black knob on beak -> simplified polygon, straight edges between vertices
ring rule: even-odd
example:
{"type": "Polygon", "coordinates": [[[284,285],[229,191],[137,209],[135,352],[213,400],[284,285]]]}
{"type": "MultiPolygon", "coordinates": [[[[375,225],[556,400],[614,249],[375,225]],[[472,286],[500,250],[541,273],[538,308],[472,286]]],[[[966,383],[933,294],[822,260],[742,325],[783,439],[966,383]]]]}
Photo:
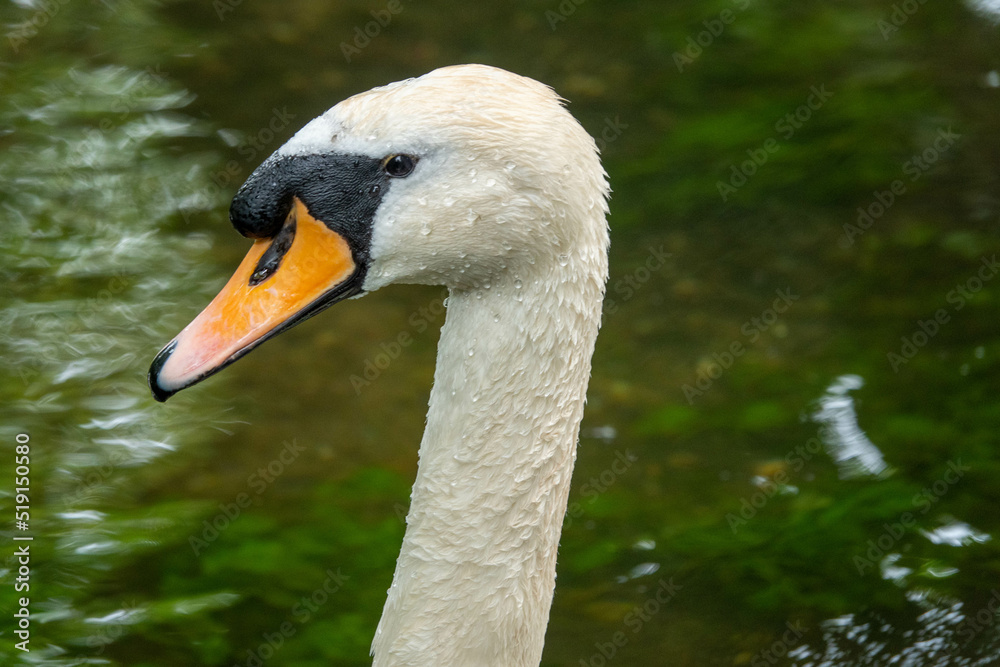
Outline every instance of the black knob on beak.
{"type": "Polygon", "coordinates": [[[273,237],[280,231],[292,206],[295,188],[300,177],[301,169],[296,169],[296,157],[286,157],[280,158],[272,156],[257,168],[240,188],[230,206],[230,220],[236,230],[245,237],[257,239],[273,237]]]}

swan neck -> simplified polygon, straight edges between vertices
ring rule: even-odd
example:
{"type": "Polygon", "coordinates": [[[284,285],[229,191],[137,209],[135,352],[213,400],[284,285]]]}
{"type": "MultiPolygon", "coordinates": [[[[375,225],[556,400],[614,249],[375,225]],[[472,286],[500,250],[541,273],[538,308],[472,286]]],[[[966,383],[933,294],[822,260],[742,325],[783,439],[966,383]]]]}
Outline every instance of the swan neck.
{"type": "Polygon", "coordinates": [[[373,647],[375,665],[427,665],[432,664],[530,666],[539,665],[555,580],[556,554],[567,501],[603,293],[603,276],[591,277],[567,263],[534,280],[511,278],[486,288],[450,291],[427,420],[401,555],[373,647]]]}

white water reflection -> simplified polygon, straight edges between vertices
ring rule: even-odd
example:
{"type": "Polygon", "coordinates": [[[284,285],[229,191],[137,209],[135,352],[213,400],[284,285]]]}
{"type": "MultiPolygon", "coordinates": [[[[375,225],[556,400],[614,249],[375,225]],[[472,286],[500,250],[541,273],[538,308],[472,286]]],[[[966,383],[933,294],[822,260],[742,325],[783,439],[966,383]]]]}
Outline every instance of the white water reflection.
{"type": "MultiPolygon", "coordinates": [[[[0,369],[0,439],[11,443],[18,432],[31,435],[31,531],[38,541],[31,565],[45,594],[32,590],[32,641],[30,654],[20,655],[9,641],[0,646],[0,664],[74,665],[115,663],[94,656],[94,625],[120,627],[115,633],[98,636],[100,649],[117,641],[136,620],[107,610],[122,604],[115,589],[116,574],[136,557],[180,540],[192,503],[183,499],[157,517],[133,513],[137,475],[149,483],[166,455],[205,439],[218,418],[204,402],[173,413],[154,404],[144,381],[146,368],[165,331],[177,329],[169,304],[177,284],[197,293],[209,244],[202,234],[171,234],[167,229],[180,215],[174,203],[195,192],[193,183],[209,180],[205,157],[166,156],[164,145],[207,133],[202,123],[179,114],[192,97],[160,77],[119,67],[47,71],[41,80],[6,81],[10,92],[0,99],[0,134],[9,129],[14,138],[0,155],[0,199],[5,221],[0,247],[5,259],[0,268],[0,369]]],[[[232,596],[216,598],[215,607],[231,604],[232,596]]],[[[161,613],[156,621],[170,623],[170,615],[161,613]]],[[[197,200],[204,207],[212,204],[203,196],[197,200]]]]}
{"type": "Polygon", "coordinates": [[[995,22],[1000,22],[1000,0],[968,0],[969,6],[980,13],[990,18],[995,22]]]}
{"type": "Polygon", "coordinates": [[[875,666],[921,667],[985,667],[997,665],[1000,658],[1000,645],[996,633],[986,632],[994,625],[981,623],[983,609],[968,609],[963,602],[947,596],[920,591],[909,591],[906,599],[920,610],[915,627],[901,628],[877,614],[848,614],[822,622],[822,646],[803,644],[790,651],[788,655],[794,667],[852,667],[875,666]]]}
{"type": "Polygon", "coordinates": [[[820,409],[812,415],[813,420],[826,426],[821,431],[821,435],[828,452],[837,464],[841,479],[849,479],[868,476],[884,476],[890,471],[880,451],[859,426],[854,400],[849,393],[862,387],[865,381],[858,375],[844,375],[839,377],[827,388],[826,392],[818,401],[820,409]]]}
{"type": "MultiPolygon", "coordinates": [[[[969,609],[963,601],[920,587],[921,577],[939,579],[958,574],[958,568],[927,560],[918,567],[908,566],[902,553],[889,552],[879,560],[880,577],[906,590],[906,599],[917,608],[917,614],[907,613],[900,616],[913,621],[891,620],[873,611],[846,614],[821,622],[821,639],[795,647],[788,654],[789,663],[797,667],[860,667],[868,665],[910,667],[983,667],[1000,664],[1000,636],[994,630],[995,615],[983,609],[969,609]]],[[[881,452],[859,426],[854,399],[849,394],[863,386],[863,379],[855,375],[844,375],[836,379],[819,400],[819,409],[811,417],[823,426],[822,437],[829,452],[837,464],[841,478],[884,477],[891,471],[881,452]]],[[[918,531],[933,544],[965,547],[990,541],[991,536],[962,521],[946,516],[938,528],[918,531]]]]}
{"type": "MultiPolygon", "coordinates": [[[[959,573],[957,568],[929,561],[916,568],[904,565],[904,555],[890,551],[878,563],[882,578],[908,590],[905,597],[919,609],[912,627],[906,627],[870,611],[836,617],[821,623],[822,641],[798,646],[788,653],[789,662],[796,667],[859,667],[871,665],[909,667],[983,667],[1000,664],[1000,635],[993,631],[994,612],[988,611],[989,623],[982,623],[982,609],[967,609],[962,601],[919,587],[920,577],[945,578],[959,573]]],[[[811,417],[823,425],[822,440],[839,468],[840,478],[885,477],[891,471],[880,451],[859,426],[854,399],[849,394],[863,386],[863,379],[855,375],[844,375],[836,379],[819,400],[819,409],[811,417]]],[[[965,547],[990,541],[991,536],[962,521],[946,516],[938,528],[918,531],[933,544],[965,547]]]]}
{"type": "Polygon", "coordinates": [[[941,544],[958,547],[985,543],[991,539],[990,535],[977,530],[968,524],[950,517],[945,524],[931,531],[920,530],[921,534],[934,544],[941,544]]]}

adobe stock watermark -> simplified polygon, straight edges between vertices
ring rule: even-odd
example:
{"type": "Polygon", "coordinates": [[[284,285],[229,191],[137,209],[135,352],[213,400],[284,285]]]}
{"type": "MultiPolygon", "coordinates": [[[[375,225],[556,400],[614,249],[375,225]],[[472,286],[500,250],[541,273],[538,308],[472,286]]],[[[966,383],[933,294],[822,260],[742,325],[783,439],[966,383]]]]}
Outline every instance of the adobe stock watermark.
{"type": "MultiPolygon", "coordinates": [[[[709,363],[701,365],[693,383],[685,383],[681,388],[689,405],[693,404],[695,399],[705,394],[721,376],[734,365],[736,361],[745,354],[748,349],[742,340],[735,340],[721,352],[714,352],[709,363]]],[[[766,332],[777,323],[780,318],[800,296],[792,293],[790,288],[776,290],[777,299],[758,316],[750,318],[741,325],[740,331],[749,344],[754,344],[766,332]]]]}
{"type": "MultiPolygon", "coordinates": [[[[91,500],[93,495],[109,480],[117,468],[123,464],[133,461],[122,449],[114,449],[109,454],[102,465],[95,466],[80,479],[74,491],[64,496],[65,505],[72,507],[78,503],[91,500]]],[[[137,436],[142,435],[136,432],[137,436]]]]}
{"type": "Polygon", "coordinates": [[[254,164],[259,160],[261,153],[269,151],[268,145],[272,143],[278,134],[287,128],[297,116],[284,107],[280,109],[273,107],[271,116],[267,123],[254,132],[246,136],[236,147],[237,153],[241,156],[242,160],[232,159],[228,160],[223,167],[213,172],[210,177],[211,183],[194,195],[200,204],[193,207],[184,207],[181,212],[186,223],[192,213],[212,206],[220,197],[225,189],[236,183],[249,164],[254,164]]]}
{"type": "Polygon", "coordinates": [[[236,8],[243,4],[243,0],[213,0],[212,6],[215,11],[217,16],[220,21],[224,21],[227,14],[234,12],[236,8]]]}
{"type": "Polygon", "coordinates": [[[349,577],[338,568],[335,573],[331,568],[325,571],[326,577],[321,585],[308,595],[300,598],[291,608],[288,616],[274,632],[261,633],[262,642],[254,648],[245,650],[245,656],[232,667],[261,667],[277,653],[286,641],[295,635],[301,626],[308,622],[332,597],[342,589],[349,577]]]}
{"type": "Polygon", "coordinates": [[[888,20],[881,19],[877,22],[877,26],[884,40],[888,40],[890,36],[894,35],[908,21],[910,17],[916,14],[921,7],[928,0],[904,0],[900,3],[892,5],[892,11],[889,16],[888,20]]]}
{"type": "MultiPolygon", "coordinates": [[[[71,142],[69,146],[73,159],[66,161],[65,170],[71,178],[72,163],[78,158],[79,162],[89,167],[96,167],[95,160],[102,152],[100,148],[108,139],[108,134],[120,130],[125,139],[119,149],[133,142],[141,142],[146,138],[144,134],[129,134],[129,125],[124,123],[133,113],[146,110],[145,105],[150,95],[168,85],[168,74],[164,73],[159,64],[147,68],[131,77],[127,91],[115,97],[108,108],[111,113],[102,117],[83,130],[83,138],[79,141],[71,142]]],[[[144,129],[138,128],[139,133],[145,133],[144,129]]]]}
{"type": "Polygon", "coordinates": [[[85,621],[88,623],[99,624],[100,628],[97,632],[87,637],[86,644],[88,648],[95,649],[96,655],[101,656],[107,647],[122,637],[129,626],[134,625],[147,617],[144,610],[140,608],[137,601],[132,601],[124,604],[122,608],[104,617],[85,621]]]}
{"type": "Polygon", "coordinates": [[[203,520],[203,528],[200,535],[190,535],[188,541],[196,557],[211,545],[227,528],[241,516],[242,512],[252,504],[260,505],[262,494],[285,472],[286,468],[294,462],[305,449],[293,439],[283,443],[282,449],[277,457],[248,476],[246,484],[253,493],[241,492],[236,495],[232,502],[218,504],[219,511],[211,520],[207,519],[203,520]]]}
{"type": "Polygon", "coordinates": [[[130,287],[132,278],[123,272],[109,277],[106,287],[96,292],[96,296],[89,297],[77,306],[72,316],[62,325],[62,335],[66,338],[87,336],[90,344],[84,347],[78,339],[73,346],[52,341],[47,343],[38,340],[36,351],[33,355],[24,354],[22,362],[17,365],[17,373],[26,387],[42,375],[46,362],[64,364],[71,354],[78,359],[88,357],[94,349],[113,349],[115,341],[114,337],[100,330],[104,324],[103,316],[115,301],[119,301],[122,294],[130,287]]]}
{"type": "Polygon", "coordinates": [[[726,27],[734,23],[739,13],[745,11],[751,4],[750,0],[731,0],[736,9],[723,9],[716,17],[704,20],[702,24],[706,28],[692,36],[688,36],[685,42],[685,48],[681,51],[675,51],[672,56],[679,73],[683,73],[685,67],[692,65],[702,54],[706,48],[710,47],[718,37],[722,35],[726,27]]]}
{"type": "Polygon", "coordinates": [[[239,176],[242,170],[242,166],[256,161],[261,152],[268,150],[267,145],[274,141],[276,135],[287,128],[296,117],[296,114],[290,113],[286,106],[281,109],[273,108],[271,117],[268,122],[254,133],[244,138],[237,146],[237,152],[243,159],[239,161],[234,159],[228,161],[224,167],[213,174],[210,179],[221,189],[231,184],[234,178],[239,176]]]}
{"type": "Polygon", "coordinates": [[[668,259],[672,257],[672,253],[666,252],[661,244],[657,249],[652,246],[648,247],[649,253],[643,264],[637,267],[626,275],[615,280],[611,290],[618,296],[617,300],[608,296],[604,300],[602,308],[605,315],[612,315],[618,312],[619,306],[631,300],[635,295],[651,278],[653,274],[662,269],[668,259]]]}
{"type": "Polygon", "coordinates": [[[603,125],[600,133],[595,139],[598,149],[603,153],[607,146],[614,142],[622,135],[624,130],[628,129],[629,125],[620,120],[620,116],[616,115],[613,120],[609,117],[605,117],[603,125]]]}
{"type": "Polygon", "coordinates": [[[744,526],[757,515],[760,510],[774,497],[782,494],[788,487],[791,480],[789,470],[793,473],[798,473],[803,469],[807,462],[824,450],[823,442],[820,436],[813,436],[804,443],[797,446],[782,458],[788,469],[780,469],[771,477],[760,477],[754,481],[759,490],[748,497],[741,497],[739,513],[728,512],[725,517],[734,535],[744,526]]]}
{"type": "MultiPolygon", "coordinates": [[[[887,352],[887,360],[893,372],[898,372],[900,368],[914,358],[940,331],[943,326],[951,321],[952,316],[948,309],[938,308],[930,318],[918,320],[916,328],[909,334],[900,338],[901,344],[898,351],[887,352]]],[[[947,293],[945,298],[947,303],[952,305],[952,311],[957,312],[964,308],[968,300],[984,288],[986,283],[992,280],[1000,270],[1000,265],[995,254],[989,257],[982,257],[976,274],[956,286],[947,293]]]]}
{"type": "Polygon", "coordinates": [[[552,31],[555,31],[560,23],[564,22],[573,14],[579,6],[583,4],[586,0],[562,0],[555,10],[546,10],[544,15],[552,31]]]}
{"type": "MultiPolygon", "coordinates": [[[[887,190],[873,192],[873,201],[864,206],[858,206],[855,224],[847,223],[843,224],[844,236],[841,245],[846,247],[854,244],[856,238],[872,227],[907,190],[906,182],[900,178],[890,182],[887,190]]],[[[903,174],[909,177],[909,183],[916,182],[940,160],[942,156],[948,152],[962,136],[949,129],[939,128],[935,140],[919,154],[912,156],[902,164],[903,174]]]]}
{"type": "MultiPolygon", "coordinates": [[[[632,466],[639,459],[627,448],[624,452],[615,450],[613,462],[599,474],[587,480],[581,487],[581,494],[586,500],[587,505],[591,504],[619,480],[632,466]]],[[[570,527],[574,520],[578,519],[584,515],[586,509],[583,502],[575,501],[568,504],[566,514],[564,518],[564,527],[570,527]]]]}
{"type": "Polygon", "coordinates": [[[752,656],[750,662],[751,667],[767,667],[778,663],[800,642],[805,632],[801,621],[790,622],[786,621],[785,625],[786,629],[782,635],[766,648],[759,651],[752,656]]]}
{"type": "Polygon", "coordinates": [[[640,605],[633,607],[623,618],[622,623],[631,634],[627,634],[625,630],[619,630],[615,632],[605,641],[598,641],[594,643],[596,651],[587,658],[579,658],[579,667],[604,667],[617,656],[620,650],[630,643],[661,610],[674,599],[683,586],[675,583],[671,576],[669,580],[661,578],[653,594],[640,605]]]}
{"type": "MultiPolygon", "coordinates": [[[[730,166],[730,176],[728,181],[717,180],[716,186],[723,202],[745,185],[769,160],[781,147],[779,140],[772,136],[767,139],[757,148],[747,149],[748,160],[730,166]]],[[[789,140],[812,118],[814,113],[820,109],[833,97],[834,93],[827,90],[825,84],[811,86],[809,94],[803,104],[780,118],[774,124],[774,131],[785,141],[789,140]]]]}
{"type": "Polygon", "coordinates": [[[987,602],[973,614],[968,614],[958,627],[956,635],[964,640],[961,646],[962,650],[966,647],[983,631],[996,625],[1000,611],[1000,589],[993,588],[991,592],[991,596],[987,602]]]}
{"type": "Polygon", "coordinates": [[[370,14],[374,19],[362,25],[355,26],[353,33],[353,40],[349,43],[343,40],[340,44],[340,49],[348,65],[354,57],[358,55],[386,28],[391,24],[393,17],[403,11],[402,0],[388,0],[384,8],[377,10],[370,10],[370,14]]]}
{"type": "Polygon", "coordinates": [[[363,389],[369,387],[403,352],[408,347],[414,342],[415,336],[423,333],[444,314],[447,295],[443,293],[428,304],[411,313],[407,320],[409,328],[400,332],[390,341],[380,343],[380,351],[372,357],[367,357],[362,364],[362,370],[360,374],[352,374],[349,379],[350,383],[356,394],[360,395],[363,389]]]}
{"type": "Polygon", "coordinates": [[[883,530],[878,537],[868,540],[866,544],[868,548],[864,554],[853,555],[852,562],[860,575],[864,575],[867,569],[877,569],[880,562],[909,531],[917,525],[917,515],[925,515],[939,502],[944,495],[960,481],[971,468],[964,465],[959,459],[947,463],[947,468],[942,477],[923,489],[912,497],[911,504],[918,514],[910,511],[903,512],[896,521],[883,523],[883,530]]]}
{"type": "Polygon", "coordinates": [[[7,35],[12,50],[15,54],[19,53],[20,49],[53,19],[64,5],[68,4],[69,0],[41,0],[31,5],[39,7],[31,17],[24,21],[14,25],[7,35]]]}

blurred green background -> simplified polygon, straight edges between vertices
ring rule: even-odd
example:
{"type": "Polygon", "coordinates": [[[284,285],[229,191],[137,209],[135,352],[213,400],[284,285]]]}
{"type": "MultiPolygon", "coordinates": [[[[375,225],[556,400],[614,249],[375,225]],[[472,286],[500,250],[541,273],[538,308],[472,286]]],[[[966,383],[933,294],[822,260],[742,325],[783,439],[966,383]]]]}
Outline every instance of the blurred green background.
{"type": "Polygon", "coordinates": [[[248,245],[227,223],[227,204],[244,178],[303,124],[349,94],[448,64],[482,61],[552,84],[600,144],[613,189],[611,278],[560,556],[558,581],[543,665],[992,665],[1000,661],[1000,517],[999,511],[1000,234],[1000,7],[994,2],[556,0],[499,4],[402,2],[386,22],[387,2],[19,0],[0,6],[5,35],[0,51],[0,439],[1,663],[40,665],[364,665],[399,546],[432,374],[442,290],[400,286],[340,305],[270,343],[218,376],[160,406],[149,396],[144,377],[154,353],[202,308],[228,277],[248,245]],[[32,535],[30,654],[14,649],[14,533],[32,535]],[[14,445],[19,432],[31,437],[31,516],[28,534],[14,529],[14,445]],[[367,385],[352,384],[402,331],[415,340],[367,385]],[[675,591],[667,604],[651,603],[663,585],[675,591]]]}

